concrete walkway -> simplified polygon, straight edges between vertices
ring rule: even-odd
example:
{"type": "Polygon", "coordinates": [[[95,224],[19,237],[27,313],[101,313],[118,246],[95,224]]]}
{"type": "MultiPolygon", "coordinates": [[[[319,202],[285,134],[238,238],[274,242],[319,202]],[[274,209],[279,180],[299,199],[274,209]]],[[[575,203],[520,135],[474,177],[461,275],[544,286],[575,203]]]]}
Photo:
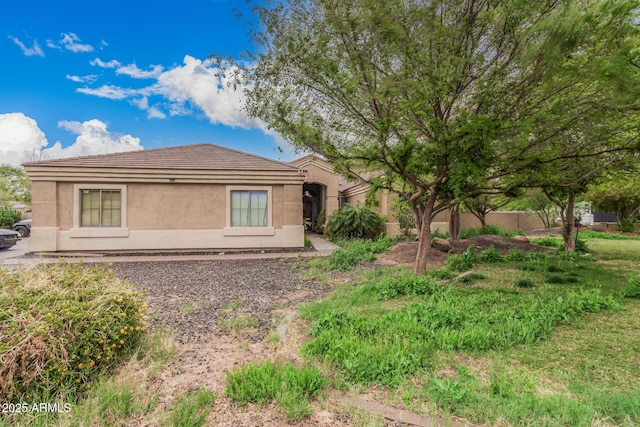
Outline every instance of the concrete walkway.
{"type": "Polygon", "coordinates": [[[308,234],[307,237],[311,242],[315,250],[311,251],[289,252],[260,251],[244,252],[227,252],[221,251],[214,254],[165,253],[159,252],[155,254],[127,255],[116,255],[87,252],[87,253],[78,252],[61,254],[55,253],[44,253],[39,256],[29,255],[23,255],[8,257],[0,260],[0,267],[29,266],[40,264],[51,264],[63,259],[69,262],[86,263],[146,262],[157,261],[224,260],[289,258],[328,256],[339,247],[316,234],[308,234]]]}

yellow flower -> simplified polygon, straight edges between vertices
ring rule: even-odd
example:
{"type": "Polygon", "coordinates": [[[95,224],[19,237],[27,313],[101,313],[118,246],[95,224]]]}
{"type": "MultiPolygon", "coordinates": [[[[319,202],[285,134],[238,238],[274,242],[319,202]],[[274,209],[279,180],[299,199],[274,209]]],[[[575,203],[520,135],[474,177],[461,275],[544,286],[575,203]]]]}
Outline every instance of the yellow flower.
{"type": "Polygon", "coordinates": [[[79,363],[78,366],[79,369],[82,369],[83,368],[83,364],[81,363],[79,363]]]}
{"type": "Polygon", "coordinates": [[[75,359],[76,357],[76,355],[72,355],[72,359],[75,359]]]}
{"type": "Polygon", "coordinates": [[[78,379],[77,378],[76,383],[80,383],[80,381],[82,380],[78,379]]]}
{"type": "Polygon", "coordinates": [[[142,304],[142,307],[145,308],[147,307],[147,303],[146,302],[142,304]]]}
{"type": "Polygon", "coordinates": [[[111,348],[115,348],[116,346],[115,342],[114,344],[111,345],[111,348]]]}
{"type": "Polygon", "coordinates": [[[123,300],[122,296],[121,298],[120,296],[117,300],[117,302],[122,302],[123,300]]]}
{"type": "Polygon", "coordinates": [[[124,334],[125,330],[123,329],[121,329],[120,332],[122,334],[124,334]]]}
{"type": "Polygon", "coordinates": [[[89,366],[92,367],[95,365],[95,361],[91,360],[90,359],[89,366]]]}
{"type": "Polygon", "coordinates": [[[100,313],[96,312],[93,314],[93,317],[97,317],[99,314],[100,313]]]}
{"type": "Polygon", "coordinates": [[[99,361],[101,359],[101,355],[98,355],[97,358],[99,361]]]}
{"type": "Polygon", "coordinates": [[[124,317],[127,315],[125,314],[127,313],[123,312],[119,314],[121,315],[120,316],[124,317]]]}
{"type": "Polygon", "coordinates": [[[124,344],[124,340],[120,340],[120,344],[124,344]]]}
{"type": "Polygon", "coordinates": [[[129,327],[126,325],[125,327],[124,325],[124,330],[126,331],[129,327]]]}
{"type": "Polygon", "coordinates": [[[138,325],[135,329],[137,331],[139,331],[141,329],[138,325]]]}

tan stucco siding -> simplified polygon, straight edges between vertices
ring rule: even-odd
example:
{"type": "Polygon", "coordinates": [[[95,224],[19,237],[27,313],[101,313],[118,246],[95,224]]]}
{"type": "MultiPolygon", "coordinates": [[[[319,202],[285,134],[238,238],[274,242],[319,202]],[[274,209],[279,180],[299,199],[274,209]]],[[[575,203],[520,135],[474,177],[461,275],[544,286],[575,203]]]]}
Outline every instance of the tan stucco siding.
{"type": "Polygon", "coordinates": [[[224,185],[194,184],[127,184],[127,212],[128,226],[130,230],[177,230],[192,229],[196,230],[213,229],[222,229],[225,225],[226,193],[224,185]]]}
{"type": "Polygon", "coordinates": [[[57,208],[57,201],[56,182],[44,181],[32,182],[32,219],[34,224],[46,227],[58,227],[57,208]]]}
{"type": "Polygon", "coordinates": [[[57,185],[57,200],[58,222],[58,226],[61,231],[70,230],[73,226],[73,208],[74,204],[73,183],[59,183],[57,185]]]}
{"type": "Polygon", "coordinates": [[[339,190],[339,176],[311,163],[311,164],[304,166],[307,173],[306,183],[315,183],[325,185],[326,187],[324,204],[327,216],[330,216],[338,210],[339,206],[338,196],[339,190]]]}
{"type": "MultiPolygon", "coordinates": [[[[282,208],[283,224],[291,226],[302,226],[303,222],[302,213],[302,205],[301,190],[299,185],[283,185],[283,199],[282,208]]],[[[274,201],[274,206],[278,206],[275,203],[274,201]]]]}

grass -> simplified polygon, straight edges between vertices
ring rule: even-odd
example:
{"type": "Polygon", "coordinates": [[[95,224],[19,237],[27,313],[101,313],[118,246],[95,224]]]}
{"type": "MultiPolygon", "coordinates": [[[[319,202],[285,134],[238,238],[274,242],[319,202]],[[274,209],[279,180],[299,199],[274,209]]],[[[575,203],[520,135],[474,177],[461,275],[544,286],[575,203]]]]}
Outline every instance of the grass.
{"type": "Polygon", "coordinates": [[[310,416],[309,400],[315,398],[323,388],[325,384],[325,379],[317,368],[313,367],[299,368],[289,364],[267,361],[261,364],[251,363],[236,368],[231,372],[227,372],[227,382],[226,395],[242,405],[252,402],[260,405],[264,405],[271,401],[275,402],[285,419],[293,421],[310,416]]]}
{"type": "Polygon", "coordinates": [[[221,318],[218,322],[218,328],[221,332],[238,331],[256,328],[258,324],[257,320],[248,314],[240,315],[228,318],[221,318]]]}
{"type": "Polygon", "coordinates": [[[200,389],[190,394],[185,392],[181,393],[173,404],[171,409],[170,416],[162,424],[167,426],[178,427],[200,427],[204,425],[208,414],[208,409],[215,400],[215,395],[211,392],[202,387],[200,389]]]}
{"type": "Polygon", "coordinates": [[[311,339],[302,349],[304,355],[330,366],[345,386],[366,387],[388,402],[428,415],[456,415],[475,423],[522,426],[575,426],[616,425],[631,426],[640,424],[640,296],[640,277],[628,275],[635,272],[640,261],[640,245],[637,240],[588,238],[593,257],[552,254],[526,254],[515,251],[500,259],[490,251],[482,257],[469,254],[450,257],[448,270],[473,270],[465,281],[439,282],[442,272],[433,272],[423,277],[414,277],[410,271],[398,268],[365,272],[360,281],[337,289],[330,298],[303,306],[300,315],[311,322],[311,339]]]}

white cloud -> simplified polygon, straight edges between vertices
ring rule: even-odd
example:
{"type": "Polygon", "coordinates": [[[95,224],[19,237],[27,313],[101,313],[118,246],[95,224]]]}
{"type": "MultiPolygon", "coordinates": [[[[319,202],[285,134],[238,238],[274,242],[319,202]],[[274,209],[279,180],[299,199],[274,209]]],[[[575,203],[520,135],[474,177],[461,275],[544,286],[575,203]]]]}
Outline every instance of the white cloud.
{"type": "Polygon", "coordinates": [[[45,55],[42,49],[39,45],[37,41],[33,41],[33,47],[29,48],[21,41],[17,37],[9,36],[10,39],[18,46],[19,46],[25,56],[39,56],[44,57],[45,55]]]}
{"type": "Polygon", "coordinates": [[[104,85],[96,89],[86,88],[80,88],[76,89],[77,92],[82,93],[87,95],[91,95],[103,98],[107,98],[113,100],[119,100],[126,99],[131,97],[141,95],[141,90],[121,88],[121,87],[110,85],[104,85]]]}
{"type": "Polygon", "coordinates": [[[0,114],[0,163],[6,163],[17,166],[26,161],[42,159],[49,159],[139,150],[144,148],[140,145],[140,139],[131,135],[120,135],[109,132],[106,124],[96,119],[83,122],[71,121],[60,121],[58,126],[68,130],[77,135],[75,142],[71,145],[63,148],[61,142],[56,142],[51,148],[45,148],[48,144],[46,136],[39,128],[35,120],[20,113],[0,114]]]}
{"type": "Polygon", "coordinates": [[[48,39],[46,42],[47,47],[51,48],[52,49],[62,50],[62,48],[52,40],[48,39]]]}
{"type": "Polygon", "coordinates": [[[97,66],[103,68],[116,68],[121,66],[120,62],[116,60],[112,60],[107,62],[102,61],[100,58],[97,58],[91,61],[90,60],[90,65],[95,66],[97,66]]]}
{"type": "Polygon", "coordinates": [[[8,113],[4,114],[0,114],[0,163],[7,163],[13,166],[19,166],[26,159],[34,153],[39,153],[41,149],[48,144],[45,134],[40,130],[35,120],[26,116],[21,113],[8,113]]]}
{"type": "Polygon", "coordinates": [[[116,74],[121,74],[129,76],[133,78],[140,79],[144,79],[157,78],[162,72],[164,68],[160,65],[154,65],[150,66],[151,69],[147,71],[139,69],[135,63],[125,66],[121,66],[116,69],[116,74]]]}
{"type": "Polygon", "coordinates": [[[244,98],[243,90],[235,90],[228,88],[229,78],[219,75],[219,70],[208,61],[204,62],[190,56],[184,56],[184,66],[178,66],[161,74],[158,78],[157,90],[171,102],[179,107],[188,103],[196,106],[201,109],[212,123],[244,128],[257,128],[266,129],[261,121],[249,118],[242,109],[244,98]]]}
{"type": "Polygon", "coordinates": [[[92,83],[96,81],[98,77],[97,75],[93,75],[81,76],[71,75],[67,74],[66,77],[67,79],[77,83],[92,83]]]}
{"type": "Polygon", "coordinates": [[[109,132],[106,124],[97,119],[93,119],[84,122],[72,121],[59,121],[58,126],[78,135],[74,144],[64,148],[57,142],[50,148],[43,151],[48,158],[59,158],[91,155],[109,153],[141,150],[140,139],[131,135],[115,135],[109,132]]]}
{"type": "Polygon", "coordinates": [[[158,107],[154,106],[147,110],[149,120],[150,119],[155,119],[153,118],[160,119],[166,119],[167,115],[163,112],[158,108],[158,107]]]}
{"type": "Polygon", "coordinates": [[[74,33],[61,33],[62,39],[60,43],[62,44],[64,48],[75,53],[82,52],[91,52],[94,50],[93,46],[87,44],[83,44],[79,43],[81,39],[74,33]]]}

